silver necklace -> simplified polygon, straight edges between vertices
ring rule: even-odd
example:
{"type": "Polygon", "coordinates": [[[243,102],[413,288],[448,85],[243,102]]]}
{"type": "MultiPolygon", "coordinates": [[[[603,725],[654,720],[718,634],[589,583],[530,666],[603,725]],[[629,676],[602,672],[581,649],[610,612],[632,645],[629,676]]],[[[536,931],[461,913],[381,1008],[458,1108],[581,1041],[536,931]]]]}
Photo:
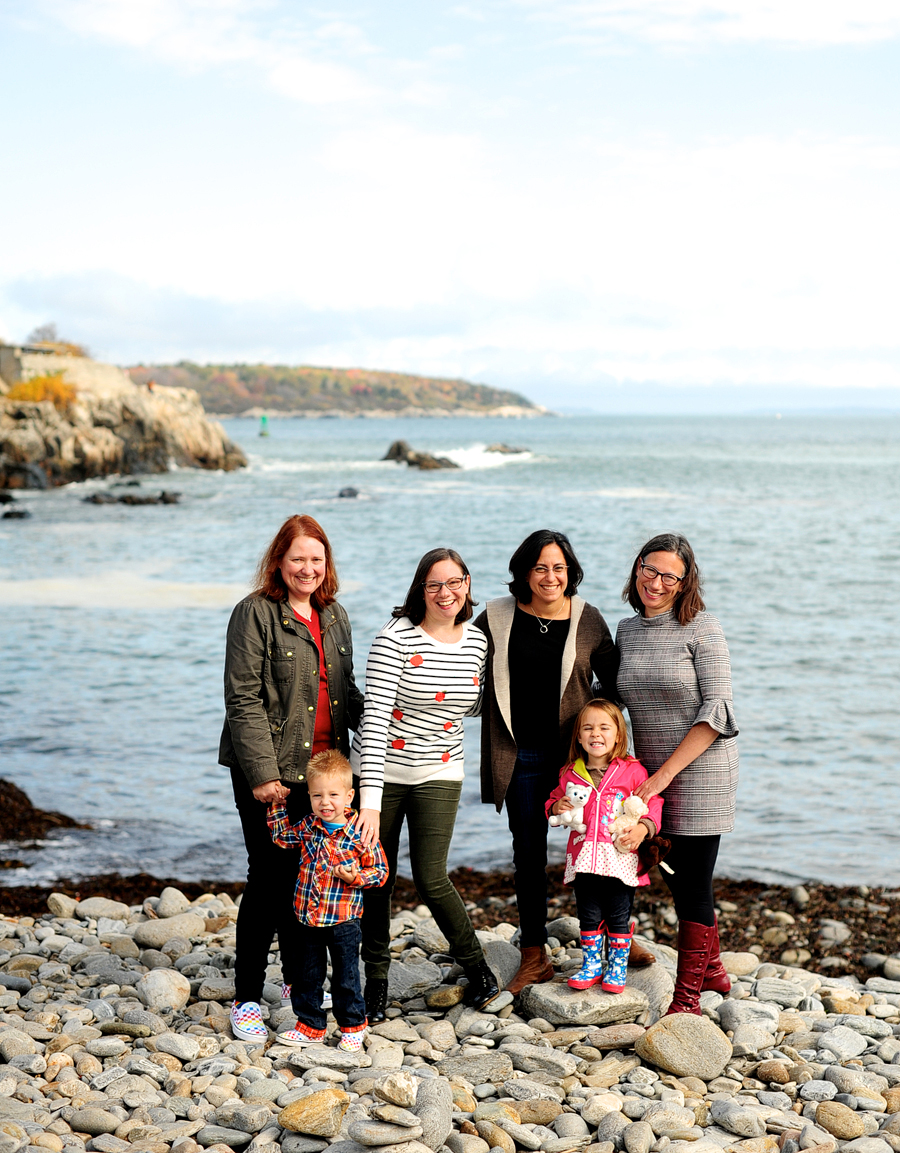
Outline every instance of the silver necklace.
{"type": "Polygon", "coordinates": [[[564,606],[565,599],[555,614],[545,622],[541,619],[530,604],[528,606],[533,615],[538,622],[541,634],[546,634],[549,630],[549,624],[555,621],[564,606]]]}

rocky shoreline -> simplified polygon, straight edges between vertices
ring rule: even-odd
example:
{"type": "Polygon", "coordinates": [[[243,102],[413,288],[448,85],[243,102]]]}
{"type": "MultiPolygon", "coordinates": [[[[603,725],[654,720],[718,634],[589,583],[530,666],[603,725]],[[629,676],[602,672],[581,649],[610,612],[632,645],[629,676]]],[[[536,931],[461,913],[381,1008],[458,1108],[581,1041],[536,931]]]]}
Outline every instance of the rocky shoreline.
{"type": "Polygon", "coordinates": [[[41,489],[114,474],[163,473],[172,466],[230,470],[246,466],[243,451],[227,438],[221,426],[207,418],[196,392],[187,388],[139,387],[120,368],[95,362],[86,357],[5,348],[4,377],[0,378],[0,489],[41,489]],[[58,375],[72,397],[67,401],[14,399],[16,386],[58,375]]]}
{"type": "MultiPolygon", "coordinates": [[[[470,1009],[446,943],[425,907],[394,911],[388,1020],[370,1030],[359,1056],[338,1052],[333,1028],[325,1044],[298,1048],[281,1045],[273,1032],[264,1046],[235,1041],[227,1010],[233,994],[236,904],[229,892],[189,894],[173,886],[131,902],[54,893],[30,915],[0,917],[0,1153],[38,1149],[61,1153],[192,1153],[246,1150],[250,1153],[518,1153],[713,1153],[900,1152],[900,980],[856,976],[764,961],[751,951],[722,952],[735,986],[726,998],[712,992],[702,994],[703,1015],[662,1017],[673,989],[674,952],[649,934],[641,940],[658,958],[648,969],[632,970],[622,995],[568,989],[565,976],[580,966],[577,921],[564,914],[548,924],[555,981],[526,988],[516,1001],[504,992],[484,1013],[470,1009]]],[[[492,929],[479,932],[485,955],[503,985],[516,969],[515,927],[497,910],[492,929]]],[[[292,1024],[291,1009],[282,1005],[278,949],[270,955],[262,1010],[273,1030],[292,1024]]],[[[508,901],[496,892],[482,897],[480,910],[492,901],[508,901]]],[[[772,927],[790,923],[772,914],[772,927]]]]}

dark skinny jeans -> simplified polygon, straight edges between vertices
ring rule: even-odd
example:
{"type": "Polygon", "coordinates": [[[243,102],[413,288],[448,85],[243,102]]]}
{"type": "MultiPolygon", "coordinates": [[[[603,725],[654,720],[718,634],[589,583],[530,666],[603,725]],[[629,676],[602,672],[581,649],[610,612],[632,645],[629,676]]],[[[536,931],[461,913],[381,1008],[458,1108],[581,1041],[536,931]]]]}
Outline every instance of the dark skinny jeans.
{"type": "Polygon", "coordinates": [[[515,767],[505,797],[508,825],[512,835],[514,878],[521,935],[520,948],[542,946],[547,942],[547,906],[548,884],[546,872],[548,825],[544,806],[550,794],[559,782],[560,767],[554,754],[531,750],[518,749],[515,767]]]}
{"type": "Polygon", "coordinates": [[[467,971],[485,959],[461,898],[447,875],[447,859],[461,793],[461,782],[438,781],[413,786],[385,782],[382,800],[380,838],[389,868],[389,876],[383,888],[365,888],[363,895],[362,944],[361,952],[367,979],[387,979],[390,965],[390,926],[391,898],[396,876],[400,835],[404,819],[408,826],[411,869],[416,890],[448,941],[452,955],[467,971]]]}
{"type": "MultiPolygon", "coordinates": [[[[291,984],[298,972],[300,952],[298,924],[293,906],[293,895],[299,871],[299,850],[279,848],[272,840],[266,820],[267,806],[254,798],[249,784],[241,769],[231,769],[231,775],[236,807],[240,817],[248,859],[247,881],[240,904],[236,930],[235,995],[238,1002],[261,1000],[267,962],[274,935],[278,934],[284,982],[291,984]]],[[[310,812],[309,796],[305,781],[292,786],[287,802],[288,816],[293,824],[310,812]]]]}
{"type": "Polygon", "coordinates": [[[630,933],[630,919],[635,889],[616,877],[577,872],[573,884],[581,933],[596,931],[604,922],[608,933],[620,935],[630,933]]]}
{"type": "Polygon", "coordinates": [[[720,835],[690,835],[665,833],[670,838],[672,847],[664,862],[674,871],[659,870],[672,895],[679,920],[710,926],[716,923],[713,892],[713,875],[720,843],[720,835]]]}

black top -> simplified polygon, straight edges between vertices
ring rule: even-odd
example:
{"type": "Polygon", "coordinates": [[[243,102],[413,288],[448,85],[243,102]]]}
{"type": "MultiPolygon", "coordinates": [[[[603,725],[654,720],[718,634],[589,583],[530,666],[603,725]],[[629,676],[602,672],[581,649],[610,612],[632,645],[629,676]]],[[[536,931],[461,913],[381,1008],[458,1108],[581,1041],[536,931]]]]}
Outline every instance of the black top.
{"type": "Polygon", "coordinates": [[[516,606],[509,639],[508,655],[510,682],[510,703],[513,734],[517,748],[548,752],[555,751],[559,741],[561,664],[571,620],[550,621],[547,631],[543,633],[536,617],[516,606]]]}

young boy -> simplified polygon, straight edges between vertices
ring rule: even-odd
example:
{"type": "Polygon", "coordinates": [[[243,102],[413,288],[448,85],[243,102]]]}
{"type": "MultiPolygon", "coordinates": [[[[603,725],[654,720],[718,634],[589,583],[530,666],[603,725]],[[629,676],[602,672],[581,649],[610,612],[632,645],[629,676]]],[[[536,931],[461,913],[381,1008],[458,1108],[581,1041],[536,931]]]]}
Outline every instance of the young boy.
{"type": "Polygon", "coordinates": [[[341,1031],[340,1049],[351,1053],[360,1051],[367,1023],[365,1005],[360,987],[359,960],[363,888],[383,886],[389,869],[379,842],[364,848],[354,822],[352,772],[348,759],[335,750],[325,750],[310,759],[306,772],[312,812],[295,825],[291,825],[283,802],[270,803],[267,818],[273,840],[279,847],[300,849],[300,867],[293,905],[301,927],[302,967],[291,988],[291,1005],[298,1018],[295,1029],[278,1034],[278,1042],[301,1045],[324,1041],[327,1019],[321,1003],[326,972],[326,948],[331,955],[333,1012],[341,1031]]]}

